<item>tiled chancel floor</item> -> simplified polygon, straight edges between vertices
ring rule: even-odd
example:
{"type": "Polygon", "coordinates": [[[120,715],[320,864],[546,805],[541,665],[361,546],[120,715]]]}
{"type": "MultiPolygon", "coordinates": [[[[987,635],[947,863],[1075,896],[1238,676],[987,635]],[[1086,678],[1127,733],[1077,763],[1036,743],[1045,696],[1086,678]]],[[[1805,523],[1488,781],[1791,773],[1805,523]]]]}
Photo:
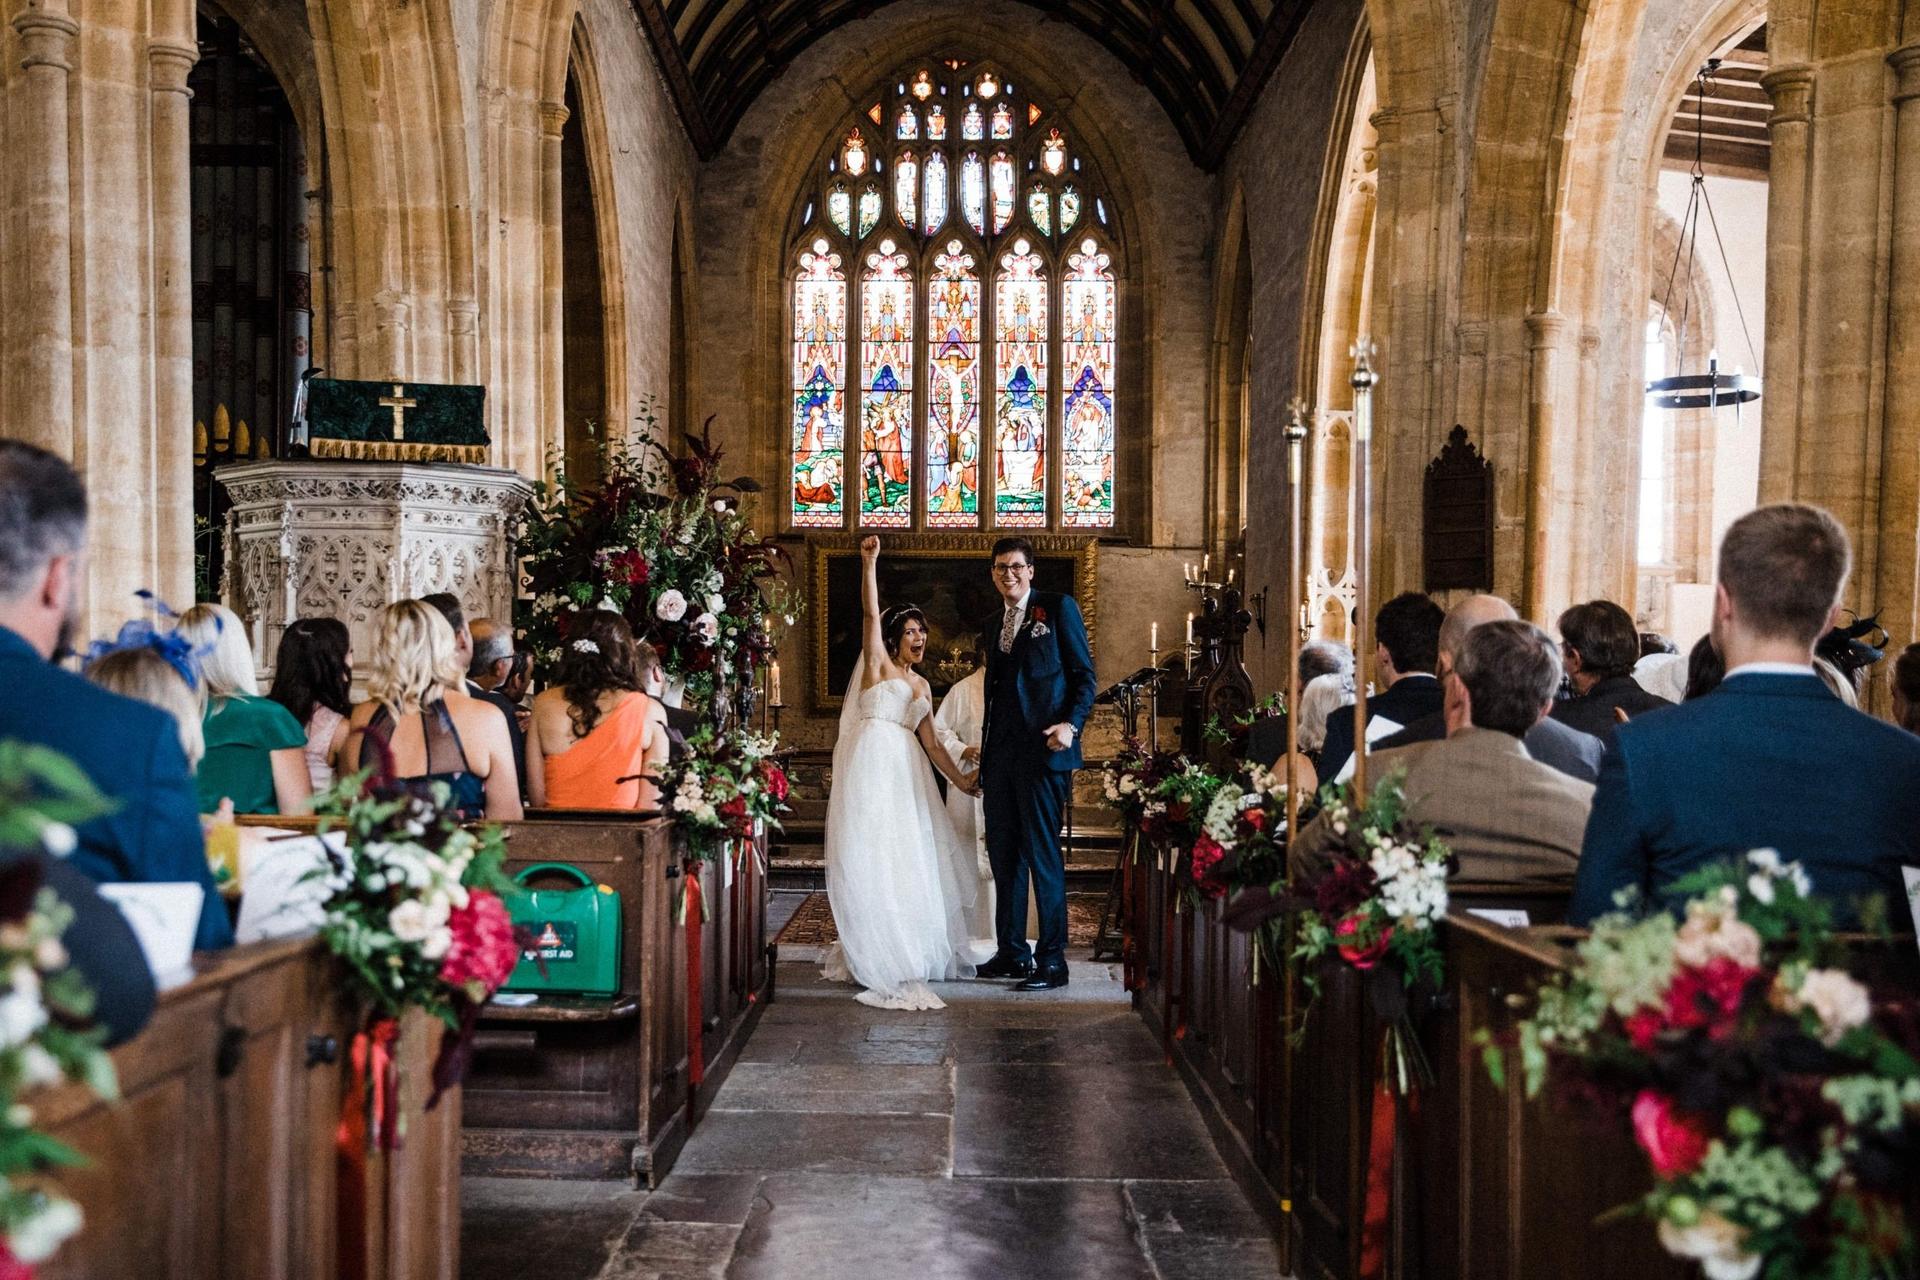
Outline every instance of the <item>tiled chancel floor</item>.
{"type": "Polygon", "coordinates": [[[469,1179],[464,1186],[463,1276],[468,1280],[537,1276],[544,1280],[992,1280],[1021,1274],[1067,1280],[1172,1280],[1229,1275],[1253,1280],[1280,1275],[1272,1240],[1223,1169],[1188,1096],[1105,966],[1081,962],[1065,991],[1018,997],[991,983],[944,984],[945,1011],[900,1014],[869,1009],[852,1001],[850,988],[819,983],[812,964],[781,965],[778,995],[668,1180],[651,1196],[620,1184],[469,1179]]]}

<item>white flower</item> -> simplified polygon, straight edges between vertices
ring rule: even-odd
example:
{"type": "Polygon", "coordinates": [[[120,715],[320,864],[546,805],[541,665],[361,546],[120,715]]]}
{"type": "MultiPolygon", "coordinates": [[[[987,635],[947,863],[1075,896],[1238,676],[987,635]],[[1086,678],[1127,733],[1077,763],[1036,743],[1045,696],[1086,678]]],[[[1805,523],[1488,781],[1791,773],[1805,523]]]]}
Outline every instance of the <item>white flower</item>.
{"type": "Polygon", "coordinates": [[[65,857],[72,853],[77,845],[77,837],[73,827],[63,822],[48,821],[43,824],[40,831],[41,843],[48,853],[57,857],[65,857]]]}
{"type": "MultiPolygon", "coordinates": [[[[710,569],[702,578],[700,582],[700,590],[709,595],[716,595],[721,592],[724,586],[724,579],[721,573],[716,569],[710,569]]],[[[716,612],[721,611],[716,608],[716,612]]]]}
{"type": "Polygon", "coordinates": [[[83,1222],[82,1210],[72,1201],[60,1196],[49,1196],[40,1210],[14,1225],[7,1239],[7,1244],[14,1256],[23,1263],[34,1265],[48,1260],[66,1240],[78,1232],[83,1222]]]}
{"type": "Polygon", "coordinates": [[[1698,899],[1688,904],[1686,920],[1675,935],[1674,956],[1679,965],[1700,969],[1717,957],[1726,956],[1745,968],[1757,968],[1761,961],[1761,939],[1753,927],[1739,920],[1737,913],[1737,893],[1726,887],[1733,899],[1730,903],[1725,895],[1712,899],[1698,899]]]}
{"type": "Polygon", "coordinates": [[[711,612],[700,614],[692,624],[692,630],[702,644],[712,645],[718,637],[719,629],[718,619],[711,612]]]}
{"type": "Polygon", "coordinates": [[[595,608],[598,610],[618,614],[624,613],[622,609],[610,596],[603,596],[595,608]]]}
{"type": "Polygon", "coordinates": [[[725,613],[725,600],[718,592],[711,592],[706,597],[706,607],[708,612],[718,615],[725,613]]]}
{"type": "Polygon", "coordinates": [[[670,588],[661,594],[655,605],[656,615],[662,620],[668,622],[676,622],[685,616],[688,608],[686,597],[678,590],[670,588]]]}
{"type": "Polygon", "coordinates": [[[1844,971],[1833,969],[1810,969],[1802,980],[1796,994],[1798,1002],[1813,1011],[1822,1023],[1822,1041],[1833,1046],[1850,1030],[1866,1023],[1871,1015],[1871,1002],[1867,989],[1844,971]]]}
{"type": "Polygon", "coordinates": [[[600,654],[600,648],[594,640],[582,638],[572,642],[571,649],[576,652],[588,654],[600,654]]]}
{"type": "Polygon", "coordinates": [[[1660,1244],[1672,1255],[1699,1261],[1708,1280],[1749,1280],[1757,1274],[1763,1261],[1762,1256],[1743,1250],[1748,1231],[1713,1210],[1705,1209],[1694,1224],[1682,1228],[1665,1217],[1658,1223],[1660,1244]]]}
{"type": "Polygon", "coordinates": [[[388,928],[398,941],[410,943],[423,942],[433,927],[428,918],[427,904],[415,899],[409,899],[391,910],[388,917],[388,928]]]}
{"type": "Polygon", "coordinates": [[[450,949],[453,938],[451,929],[444,925],[431,931],[421,945],[421,954],[424,959],[431,961],[437,961],[443,958],[450,949]]]}
{"type": "Polygon", "coordinates": [[[48,1021],[48,1015],[41,998],[37,976],[31,982],[22,982],[17,968],[13,977],[14,989],[0,998],[0,1049],[9,1049],[25,1043],[48,1021]]]}
{"type": "Polygon", "coordinates": [[[22,1082],[26,1087],[53,1085],[64,1079],[64,1072],[57,1060],[37,1042],[30,1041],[21,1047],[19,1061],[22,1082]]]}

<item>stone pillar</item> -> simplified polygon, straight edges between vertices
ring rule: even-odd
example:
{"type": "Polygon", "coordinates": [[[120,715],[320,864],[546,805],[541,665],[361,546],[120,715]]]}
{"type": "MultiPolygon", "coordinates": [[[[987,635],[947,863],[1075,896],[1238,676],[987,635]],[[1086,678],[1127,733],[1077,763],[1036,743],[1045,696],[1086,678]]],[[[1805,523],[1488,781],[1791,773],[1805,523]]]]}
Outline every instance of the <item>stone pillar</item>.
{"type": "Polygon", "coordinates": [[[562,134],[570,113],[563,102],[543,101],[539,106],[540,119],[541,315],[538,419],[536,430],[539,443],[539,469],[531,474],[543,474],[545,458],[555,447],[566,448],[565,398],[564,269],[565,248],[562,179],[562,134]]]}
{"type": "Polygon", "coordinates": [[[1560,398],[1557,392],[1566,319],[1556,311],[1532,312],[1525,317],[1529,354],[1529,389],[1527,423],[1526,536],[1522,600],[1519,607],[1522,617],[1545,618],[1550,595],[1563,585],[1555,582],[1550,568],[1551,533],[1565,525],[1555,518],[1554,465],[1560,398]]]}
{"type": "Polygon", "coordinates": [[[69,84],[77,25],[67,14],[65,0],[51,0],[17,14],[12,23],[22,45],[20,88],[11,101],[18,114],[10,123],[8,164],[15,174],[19,235],[8,246],[9,253],[24,264],[24,296],[11,299],[23,338],[18,366],[11,373],[8,405],[9,428],[62,456],[75,458],[72,262],[72,220],[68,114],[69,84]]]}
{"type": "MultiPolygon", "coordinates": [[[[157,578],[153,587],[166,599],[184,601],[192,596],[194,570],[192,444],[193,427],[191,185],[188,75],[199,54],[193,37],[193,8],[176,4],[186,29],[158,33],[148,46],[152,120],[151,124],[153,319],[153,452],[154,538],[157,578]]],[[[255,431],[270,430],[272,423],[254,423],[255,431]]]]}
{"type": "MultiPolygon", "coordinates": [[[[1894,142],[1885,409],[1881,455],[1879,557],[1873,604],[1897,645],[1920,636],[1920,594],[1916,590],[1920,550],[1920,42],[1897,49],[1887,59],[1894,72],[1894,142]]],[[[1887,710],[1888,662],[1875,671],[1872,700],[1876,710],[1887,710]]]]}
{"type": "Polygon", "coordinates": [[[1759,500],[1764,503],[1784,500],[1793,494],[1799,432],[1802,343],[1810,140],[1814,75],[1810,65],[1791,65],[1772,68],[1760,81],[1771,98],[1766,283],[1765,385],[1762,403],[1762,435],[1759,500]]]}

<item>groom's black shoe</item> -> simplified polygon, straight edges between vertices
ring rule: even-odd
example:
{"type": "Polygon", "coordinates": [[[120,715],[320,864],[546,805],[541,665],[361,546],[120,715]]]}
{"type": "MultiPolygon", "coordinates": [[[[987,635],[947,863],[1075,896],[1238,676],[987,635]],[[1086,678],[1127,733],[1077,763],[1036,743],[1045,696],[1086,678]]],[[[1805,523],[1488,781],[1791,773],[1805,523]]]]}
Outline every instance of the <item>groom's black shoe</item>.
{"type": "Polygon", "coordinates": [[[1068,969],[1063,963],[1033,972],[1026,980],[1016,983],[1012,989],[1020,992],[1049,990],[1066,986],[1068,982],[1068,969]]]}
{"type": "Polygon", "coordinates": [[[976,968],[976,977],[991,980],[1018,979],[1028,979],[1035,973],[1035,965],[1032,957],[1003,956],[998,955],[976,968]]]}

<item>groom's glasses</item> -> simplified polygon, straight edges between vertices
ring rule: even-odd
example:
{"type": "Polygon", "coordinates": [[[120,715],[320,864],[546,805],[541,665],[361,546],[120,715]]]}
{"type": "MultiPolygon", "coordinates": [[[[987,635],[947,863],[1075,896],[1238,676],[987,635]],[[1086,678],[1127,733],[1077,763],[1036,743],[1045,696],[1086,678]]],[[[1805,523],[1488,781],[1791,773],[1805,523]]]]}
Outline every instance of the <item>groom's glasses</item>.
{"type": "Polygon", "coordinates": [[[997,575],[1009,577],[1016,577],[1020,574],[1031,569],[1031,565],[1024,563],[1011,563],[1007,564],[994,564],[991,571],[997,575]]]}

